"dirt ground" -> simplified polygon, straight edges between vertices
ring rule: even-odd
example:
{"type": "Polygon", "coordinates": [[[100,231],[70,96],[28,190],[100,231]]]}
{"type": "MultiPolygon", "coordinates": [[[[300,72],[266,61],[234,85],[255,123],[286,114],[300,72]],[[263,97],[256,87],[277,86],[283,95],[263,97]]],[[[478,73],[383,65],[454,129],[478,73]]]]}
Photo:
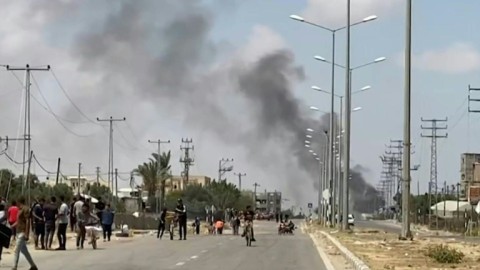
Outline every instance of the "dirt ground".
{"type": "Polygon", "coordinates": [[[376,230],[357,230],[350,233],[346,233],[330,230],[329,232],[358,257],[364,261],[372,269],[393,269],[397,270],[404,269],[480,269],[480,245],[471,243],[456,242],[452,239],[437,239],[417,236],[413,241],[402,241],[398,240],[398,235],[383,232],[376,230]],[[435,262],[424,254],[430,246],[437,245],[442,244],[455,248],[465,254],[464,261],[460,264],[440,264],[435,262]]]}

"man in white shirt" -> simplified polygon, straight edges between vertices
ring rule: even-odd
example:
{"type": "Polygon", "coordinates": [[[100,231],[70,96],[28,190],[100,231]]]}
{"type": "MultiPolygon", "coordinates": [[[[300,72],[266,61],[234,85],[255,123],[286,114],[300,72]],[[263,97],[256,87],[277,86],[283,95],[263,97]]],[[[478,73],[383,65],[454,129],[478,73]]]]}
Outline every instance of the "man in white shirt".
{"type": "Polygon", "coordinates": [[[59,250],[66,250],[66,231],[68,226],[69,210],[69,206],[65,203],[65,198],[62,194],[62,196],[60,196],[61,205],[59,209],[58,218],[59,224],[57,234],[59,245],[60,246],[56,249],[59,250]]]}

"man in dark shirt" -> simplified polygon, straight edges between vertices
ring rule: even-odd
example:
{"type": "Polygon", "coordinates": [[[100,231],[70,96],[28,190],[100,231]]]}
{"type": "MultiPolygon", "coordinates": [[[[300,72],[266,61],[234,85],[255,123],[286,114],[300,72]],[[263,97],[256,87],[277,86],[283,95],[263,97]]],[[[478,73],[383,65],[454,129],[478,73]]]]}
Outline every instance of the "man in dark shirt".
{"type": "MultiPolygon", "coordinates": [[[[248,205],[244,213],[244,220],[245,222],[249,222],[251,223],[252,241],[256,241],[254,237],[253,222],[255,214],[256,213],[252,210],[250,205],[248,205]]],[[[245,237],[246,233],[246,231],[245,229],[241,237],[245,237]]],[[[246,230],[246,225],[245,228],[246,230]]]]}
{"type": "Polygon", "coordinates": [[[34,229],[35,238],[34,239],[35,245],[35,249],[39,249],[39,242],[41,246],[41,249],[45,249],[45,224],[43,214],[43,207],[45,203],[45,199],[41,198],[36,202],[34,204],[32,210],[32,214],[34,229]]]}
{"type": "Polygon", "coordinates": [[[159,222],[157,234],[157,238],[161,239],[164,233],[166,222],[166,220],[167,208],[163,208],[159,219],[159,222]]]}
{"type": "Polygon", "coordinates": [[[51,247],[53,239],[55,232],[55,222],[57,218],[58,214],[58,209],[56,203],[56,197],[52,196],[49,203],[45,204],[43,208],[43,215],[45,222],[45,249],[51,249],[51,247]]]}
{"type": "Polygon", "coordinates": [[[178,218],[179,229],[180,239],[178,240],[182,240],[182,234],[183,236],[183,240],[186,240],[187,220],[186,206],[184,205],[182,199],[178,199],[177,208],[176,206],[175,213],[177,214],[178,218]]]}

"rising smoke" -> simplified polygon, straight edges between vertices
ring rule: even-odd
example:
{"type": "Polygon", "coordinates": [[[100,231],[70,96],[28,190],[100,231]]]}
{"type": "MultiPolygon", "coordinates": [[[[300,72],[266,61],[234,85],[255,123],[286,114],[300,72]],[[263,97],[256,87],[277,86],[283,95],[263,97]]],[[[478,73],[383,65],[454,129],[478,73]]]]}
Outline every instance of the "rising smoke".
{"type": "MultiPolygon", "coordinates": [[[[77,72],[91,76],[98,91],[75,99],[83,108],[92,114],[107,111],[118,105],[115,100],[126,100],[144,105],[157,106],[162,110],[181,115],[186,125],[209,132],[225,142],[240,145],[251,158],[251,162],[264,167],[276,181],[281,181],[287,188],[292,200],[303,203],[305,192],[318,188],[318,163],[304,147],[305,131],[308,127],[316,128],[317,133],[328,129],[329,121],[328,115],[316,120],[302,109],[307,107],[294,96],[293,90],[296,83],[304,79],[304,70],[294,64],[294,55],[290,50],[280,49],[260,54],[253,61],[245,60],[252,56],[231,52],[228,56],[224,55],[225,48],[223,43],[213,41],[214,11],[219,12],[219,7],[209,5],[199,0],[180,1],[176,0],[146,1],[113,1],[99,8],[96,1],[86,1],[84,10],[95,10],[102,15],[83,22],[83,27],[73,33],[69,54],[78,65],[77,72]],[[234,109],[223,104],[222,99],[233,96],[243,107],[241,116],[235,116],[234,109]],[[243,123],[243,129],[236,128],[239,122],[243,123]]],[[[373,187],[363,179],[360,172],[353,170],[352,175],[352,194],[355,210],[367,211],[377,196],[373,187]]],[[[60,1],[62,11],[78,7],[77,3],[60,1]]],[[[317,144],[311,145],[316,149],[321,149],[327,141],[319,134],[317,144]]],[[[63,113],[71,120],[79,114],[71,108],[63,113]]],[[[52,11],[55,7],[50,6],[48,14],[60,14],[52,11]]]]}

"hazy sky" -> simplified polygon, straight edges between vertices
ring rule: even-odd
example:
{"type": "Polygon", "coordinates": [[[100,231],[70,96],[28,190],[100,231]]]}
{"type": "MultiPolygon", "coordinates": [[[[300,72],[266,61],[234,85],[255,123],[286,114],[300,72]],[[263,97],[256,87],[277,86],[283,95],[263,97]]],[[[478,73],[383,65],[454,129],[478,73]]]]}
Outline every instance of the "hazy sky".
{"type": "MultiPolygon", "coordinates": [[[[256,180],[264,188],[281,190],[301,203],[315,200],[312,172],[307,172],[302,160],[304,150],[292,145],[303,130],[285,134],[290,129],[300,129],[312,118],[321,116],[307,110],[312,105],[329,110],[329,95],[311,91],[310,85],[330,88],[330,67],[313,59],[314,54],[330,58],[331,34],[288,18],[294,13],[331,28],[345,25],[345,0],[273,1],[230,0],[94,1],[39,1],[2,1],[0,33],[0,64],[21,65],[51,65],[54,73],[75,104],[91,120],[110,116],[127,118],[127,123],[117,123],[115,127],[115,167],[126,173],[148,158],[156,146],[146,143],[148,139],[170,139],[172,143],[161,147],[173,151],[172,165],[174,174],[180,173],[180,138],[193,137],[196,161],[190,173],[217,177],[218,161],[222,157],[235,159],[235,172],[247,172],[242,186],[252,186],[256,180]],[[285,103],[299,105],[293,109],[283,110],[285,103]],[[275,89],[285,94],[279,101],[275,89]],[[279,72],[268,72],[270,66],[279,72]]],[[[414,181],[420,180],[421,190],[426,190],[429,174],[429,140],[420,137],[420,117],[449,118],[449,138],[439,141],[439,181],[457,182],[459,178],[460,154],[466,151],[475,152],[480,146],[475,139],[479,132],[477,115],[467,113],[467,85],[480,86],[480,81],[473,75],[480,69],[480,37],[473,32],[480,3],[472,1],[414,0],[413,25],[413,87],[412,136],[415,146],[414,163],[422,165],[420,171],[413,173],[414,181]]],[[[352,161],[370,170],[364,177],[372,184],[377,183],[382,164],[379,158],[389,140],[402,138],[403,112],[403,61],[405,0],[353,0],[352,13],[353,21],[374,14],[378,20],[352,28],[352,66],[363,64],[381,56],[387,57],[387,61],[354,72],[353,89],[371,85],[371,90],[355,96],[352,105],[364,107],[352,117],[352,161]]],[[[56,171],[56,157],[62,157],[62,173],[76,175],[78,162],[83,162],[83,171],[94,174],[96,165],[107,171],[108,135],[105,129],[87,120],[66,98],[51,72],[35,72],[33,76],[46,100],[58,119],[44,109],[45,102],[33,80],[32,93],[42,106],[32,99],[32,147],[41,163],[50,171],[56,171]]],[[[20,121],[22,102],[21,86],[11,72],[0,71],[0,136],[21,134],[20,121]]],[[[345,64],[345,38],[342,32],[337,39],[337,62],[345,64]]],[[[337,69],[336,91],[344,92],[344,73],[337,69]]],[[[10,154],[21,161],[21,148],[10,145],[10,154]]],[[[0,166],[20,171],[4,158],[0,158],[0,166]]],[[[46,174],[36,165],[33,172],[46,174]]],[[[17,71],[16,76],[22,80],[24,75],[17,71]]],[[[227,179],[236,181],[230,173],[227,179]]]]}

